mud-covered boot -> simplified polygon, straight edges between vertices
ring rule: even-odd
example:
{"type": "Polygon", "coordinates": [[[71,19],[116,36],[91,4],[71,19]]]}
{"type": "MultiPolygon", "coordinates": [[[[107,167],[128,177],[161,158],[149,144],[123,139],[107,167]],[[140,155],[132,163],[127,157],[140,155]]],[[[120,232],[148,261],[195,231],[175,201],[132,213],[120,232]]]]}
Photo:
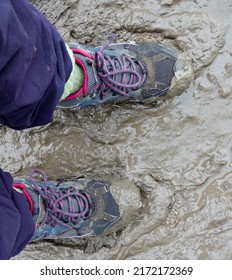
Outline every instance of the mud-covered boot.
{"type": "Polygon", "coordinates": [[[172,50],[156,43],[148,42],[143,42],[136,44],[125,44],[121,43],[115,44],[106,44],[105,46],[96,48],[78,44],[70,44],[69,46],[73,51],[76,63],[82,68],[84,75],[84,81],[82,87],[76,92],[71,94],[59,103],[57,107],[64,108],[82,108],[91,105],[96,105],[108,102],[117,101],[123,101],[127,99],[136,100],[143,100],[168,95],[173,96],[181,93],[186,89],[193,77],[193,70],[189,59],[187,59],[183,53],[179,54],[172,50]]]}
{"type": "Polygon", "coordinates": [[[46,176],[41,170],[32,170],[28,179],[15,179],[13,187],[23,193],[27,200],[30,208],[35,225],[35,230],[32,241],[44,239],[49,239],[92,236],[103,235],[108,234],[121,228],[127,224],[137,215],[137,211],[141,206],[139,190],[131,183],[127,181],[115,182],[111,185],[105,182],[86,179],[80,179],[70,182],[62,182],[48,181],[46,176]],[[40,176],[42,180],[35,179],[36,174],[40,176]]]}

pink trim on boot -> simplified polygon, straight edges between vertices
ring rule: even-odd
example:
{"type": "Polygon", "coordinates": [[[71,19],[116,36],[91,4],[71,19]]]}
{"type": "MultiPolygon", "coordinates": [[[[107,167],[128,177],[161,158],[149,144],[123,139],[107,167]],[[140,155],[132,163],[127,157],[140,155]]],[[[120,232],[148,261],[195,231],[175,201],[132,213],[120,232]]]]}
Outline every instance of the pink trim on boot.
{"type": "Polygon", "coordinates": [[[32,215],[33,215],[33,202],[31,198],[27,192],[26,193],[26,189],[27,187],[25,185],[17,183],[15,183],[11,186],[13,186],[13,188],[20,189],[27,200],[29,204],[29,208],[32,215]]]}
{"type": "MultiPolygon", "coordinates": [[[[87,94],[87,74],[86,69],[83,63],[78,58],[74,56],[75,61],[82,69],[84,74],[84,78],[83,85],[78,91],[67,96],[64,100],[70,100],[78,96],[83,93],[86,94],[87,94]]],[[[75,53],[77,53],[82,55],[92,60],[93,60],[92,56],[87,52],[83,51],[85,50],[75,49],[71,49],[75,55],[75,53]]]]}

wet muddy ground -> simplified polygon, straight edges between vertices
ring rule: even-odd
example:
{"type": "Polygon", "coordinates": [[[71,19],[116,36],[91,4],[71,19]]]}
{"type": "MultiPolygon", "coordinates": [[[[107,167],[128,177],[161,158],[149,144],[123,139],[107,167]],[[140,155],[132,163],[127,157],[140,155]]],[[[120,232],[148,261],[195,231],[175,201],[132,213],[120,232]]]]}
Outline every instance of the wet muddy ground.
{"type": "Polygon", "coordinates": [[[137,186],[141,197],[142,207],[136,211],[136,217],[128,221],[128,225],[117,233],[100,238],[48,241],[28,245],[16,259],[232,259],[232,84],[232,26],[231,22],[232,6],[229,0],[145,0],[141,1],[85,0],[74,1],[50,0],[31,0],[57,28],[67,42],[77,41],[88,44],[99,45],[116,33],[119,41],[158,41],[186,54],[191,60],[194,72],[190,85],[182,92],[176,91],[177,96],[163,100],[158,99],[150,104],[128,103],[117,105],[106,105],[74,112],[57,110],[54,122],[46,126],[20,132],[1,127],[0,132],[1,154],[1,167],[16,176],[25,177],[32,168],[44,169],[50,179],[64,178],[70,179],[82,176],[121,181],[128,180],[137,186]]]}

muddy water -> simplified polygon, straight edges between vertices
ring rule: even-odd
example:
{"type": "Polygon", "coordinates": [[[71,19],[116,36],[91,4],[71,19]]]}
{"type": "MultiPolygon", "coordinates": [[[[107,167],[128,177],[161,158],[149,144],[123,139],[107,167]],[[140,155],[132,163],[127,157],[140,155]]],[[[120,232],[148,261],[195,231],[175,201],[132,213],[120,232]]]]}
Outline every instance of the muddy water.
{"type": "Polygon", "coordinates": [[[77,40],[81,43],[101,44],[110,36],[116,33],[119,41],[131,41],[156,40],[184,53],[191,59],[194,72],[191,83],[182,94],[177,90],[174,98],[154,102],[150,104],[128,104],[85,109],[77,112],[56,110],[54,122],[46,126],[19,132],[4,128],[0,128],[1,166],[15,176],[25,177],[33,166],[43,169],[51,179],[63,178],[68,179],[81,176],[118,180],[128,180],[136,185],[141,195],[142,208],[138,210],[136,219],[131,220],[123,230],[105,237],[70,241],[42,242],[30,245],[16,258],[21,259],[183,259],[232,259],[232,112],[231,108],[232,90],[232,27],[231,22],[232,6],[229,0],[145,0],[141,1],[81,0],[77,1],[31,0],[49,19],[53,23],[68,42],[77,40]]]}

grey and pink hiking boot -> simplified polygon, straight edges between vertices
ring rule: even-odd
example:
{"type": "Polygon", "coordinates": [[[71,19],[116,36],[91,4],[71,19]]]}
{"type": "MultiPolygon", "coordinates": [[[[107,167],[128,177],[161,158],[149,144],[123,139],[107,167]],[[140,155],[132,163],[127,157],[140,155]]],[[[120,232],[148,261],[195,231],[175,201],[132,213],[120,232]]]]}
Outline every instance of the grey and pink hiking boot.
{"type": "Polygon", "coordinates": [[[127,224],[137,215],[137,211],[141,206],[140,194],[135,185],[127,181],[118,182],[113,182],[112,185],[106,182],[86,179],[80,179],[70,182],[62,182],[48,181],[46,176],[41,170],[32,170],[28,179],[18,179],[14,180],[13,187],[21,192],[27,199],[35,226],[35,230],[32,241],[48,239],[93,236],[108,234],[121,228],[127,224]],[[40,176],[42,180],[35,179],[35,175],[40,176]]]}
{"type": "Polygon", "coordinates": [[[143,100],[168,95],[173,96],[182,93],[188,86],[193,76],[193,70],[189,59],[187,59],[183,53],[178,54],[174,51],[156,43],[146,42],[135,44],[129,43],[107,44],[102,47],[93,47],[77,44],[68,44],[73,51],[76,63],[82,68],[84,75],[84,80],[83,85],[79,91],[71,94],[64,100],[60,101],[57,107],[64,108],[81,108],[92,105],[97,105],[108,102],[130,100],[143,100]]]}

